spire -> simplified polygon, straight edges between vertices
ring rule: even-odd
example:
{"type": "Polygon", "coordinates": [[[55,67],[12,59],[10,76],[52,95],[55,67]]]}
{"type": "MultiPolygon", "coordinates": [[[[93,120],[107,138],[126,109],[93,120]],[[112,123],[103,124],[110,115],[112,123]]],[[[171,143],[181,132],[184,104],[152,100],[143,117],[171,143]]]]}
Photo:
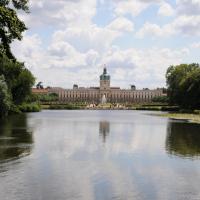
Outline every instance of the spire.
{"type": "Polygon", "coordinates": [[[104,66],[103,73],[100,77],[100,80],[110,80],[110,77],[107,73],[107,69],[105,64],[104,66]]]}
{"type": "Polygon", "coordinates": [[[107,74],[106,64],[105,66],[104,64],[103,74],[107,74]]]}

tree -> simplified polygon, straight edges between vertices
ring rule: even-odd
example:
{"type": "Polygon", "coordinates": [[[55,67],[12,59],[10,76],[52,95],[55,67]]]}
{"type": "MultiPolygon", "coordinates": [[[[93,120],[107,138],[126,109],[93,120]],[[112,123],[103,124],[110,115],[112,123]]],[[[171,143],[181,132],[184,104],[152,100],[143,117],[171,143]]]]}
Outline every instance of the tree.
{"type": "Polygon", "coordinates": [[[168,103],[169,102],[169,98],[166,96],[160,96],[152,98],[152,102],[159,103],[168,103]]]}
{"type": "Polygon", "coordinates": [[[17,62],[9,59],[5,56],[1,57],[0,58],[0,75],[4,75],[9,90],[12,96],[12,98],[15,104],[21,104],[27,97],[27,96],[31,94],[31,87],[34,85],[35,79],[32,74],[28,69],[26,69],[23,63],[17,62]]]}
{"type": "Polygon", "coordinates": [[[200,107],[200,78],[200,68],[199,64],[192,63],[194,64],[183,64],[175,66],[170,66],[167,71],[166,76],[168,88],[168,93],[169,99],[171,104],[177,104],[185,108],[189,108],[191,109],[200,107]]]}
{"type": "Polygon", "coordinates": [[[8,88],[8,89],[12,96],[12,98],[15,104],[21,104],[31,92],[31,88],[33,85],[35,80],[33,76],[29,70],[25,68],[24,63],[18,62],[15,58],[10,49],[10,45],[15,39],[20,40],[22,39],[22,33],[27,29],[23,21],[20,20],[17,15],[17,10],[21,10],[25,12],[29,12],[28,6],[28,0],[1,0],[0,3],[0,75],[4,75],[8,88]]]}
{"type": "Polygon", "coordinates": [[[200,108],[200,67],[196,69],[195,69],[187,74],[186,78],[182,81],[180,85],[185,94],[185,98],[183,98],[182,103],[184,107],[186,107],[190,106],[192,108],[200,108]]]}
{"type": "Polygon", "coordinates": [[[4,76],[0,76],[0,117],[1,117],[5,115],[7,115],[8,112],[10,108],[11,104],[10,97],[7,85],[5,81],[4,76]]]}
{"type": "Polygon", "coordinates": [[[18,18],[17,14],[17,10],[24,10],[22,11],[28,12],[28,8],[27,3],[28,5],[28,0],[1,0],[0,3],[0,55],[5,54],[10,59],[15,59],[15,58],[11,51],[10,46],[13,40],[17,39],[20,40],[22,39],[22,32],[23,32],[27,29],[24,23],[18,18]]]}

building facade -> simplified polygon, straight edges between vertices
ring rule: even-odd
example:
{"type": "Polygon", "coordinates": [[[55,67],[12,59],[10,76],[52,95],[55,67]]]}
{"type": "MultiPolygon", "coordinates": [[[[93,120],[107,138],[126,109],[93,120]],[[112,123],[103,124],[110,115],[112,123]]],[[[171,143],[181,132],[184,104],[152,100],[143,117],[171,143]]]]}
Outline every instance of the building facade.
{"type": "Polygon", "coordinates": [[[77,103],[83,102],[88,103],[93,103],[97,104],[102,103],[132,103],[147,102],[151,102],[153,97],[158,97],[166,95],[164,94],[163,93],[163,89],[158,89],[152,90],[146,89],[140,90],[136,90],[136,88],[133,84],[130,89],[120,89],[120,87],[111,87],[110,84],[111,77],[108,75],[107,70],[108,69],[104,68],[103,73],[100,77],[100,86],[98,87],[92,87],[88,88],[78,87],[78,85],[74,85],[73,89],[52,88],[48,90],[51,92],[56,93],[59,95],[59,100],[60,102],[77,103]]]}

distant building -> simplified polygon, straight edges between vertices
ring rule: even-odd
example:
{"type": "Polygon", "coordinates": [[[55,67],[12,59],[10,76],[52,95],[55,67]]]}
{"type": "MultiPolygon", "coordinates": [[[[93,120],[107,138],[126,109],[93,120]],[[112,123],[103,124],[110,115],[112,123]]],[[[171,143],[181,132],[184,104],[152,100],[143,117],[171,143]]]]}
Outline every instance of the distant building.
{"type": "Polygon", "coordinates": [[[75,84],[72,89],[52,88],[49,89],[49,92],[57,93],[59,96],[59,100],[62,102],[78,102],[95,103],[97,104],[102,102],[117,103],[132,103],[147,102],[151,102],[152,98],[160,96],[164,96],[163,91],[163,89],[159,89],[151,90],[147,88],[145,88],[142,90],[137,90],[135,86],[136,85],[131,85],[131,89],[120,89],[120,87],[111,87],[110,84],[111,77],[108,75],[107,70],[108,69],[104,68],[103,73],[100,77],[100,87],[91,87],[89,88],[79,87],[75,84]]]}

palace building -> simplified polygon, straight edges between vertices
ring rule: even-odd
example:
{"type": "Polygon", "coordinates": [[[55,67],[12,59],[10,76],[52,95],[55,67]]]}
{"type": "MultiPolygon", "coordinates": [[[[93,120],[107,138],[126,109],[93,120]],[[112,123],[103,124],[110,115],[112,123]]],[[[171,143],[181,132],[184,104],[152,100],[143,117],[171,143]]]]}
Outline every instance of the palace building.
{"type": "Polygon", "coordinates": [[[105,68],[104,67],[103,73],[100,77],[100,83],[99,87],[91,87],[87,88],[81,87],[77,87],[79,86],[74,84],[73,89],[51,88],[50,87],[49,92],[53,93],[57,93],[59,96],[59,101],[68,103],[67,102],[71,103],[80,102],[93,103],[97,104],[102,103],[132,103],[147,102],[151,102],[152,98],[156,97],[165,96],[164,92],[163,94],[163,89],[159,89],[151,90],[147,88],[142,90],[137,90],[135,86],[133,84],[130,89],[120,89],[120,87],[111,87],[110,83],[111,79],[110,75],[107,73],[107,69],[105,68]]]}

